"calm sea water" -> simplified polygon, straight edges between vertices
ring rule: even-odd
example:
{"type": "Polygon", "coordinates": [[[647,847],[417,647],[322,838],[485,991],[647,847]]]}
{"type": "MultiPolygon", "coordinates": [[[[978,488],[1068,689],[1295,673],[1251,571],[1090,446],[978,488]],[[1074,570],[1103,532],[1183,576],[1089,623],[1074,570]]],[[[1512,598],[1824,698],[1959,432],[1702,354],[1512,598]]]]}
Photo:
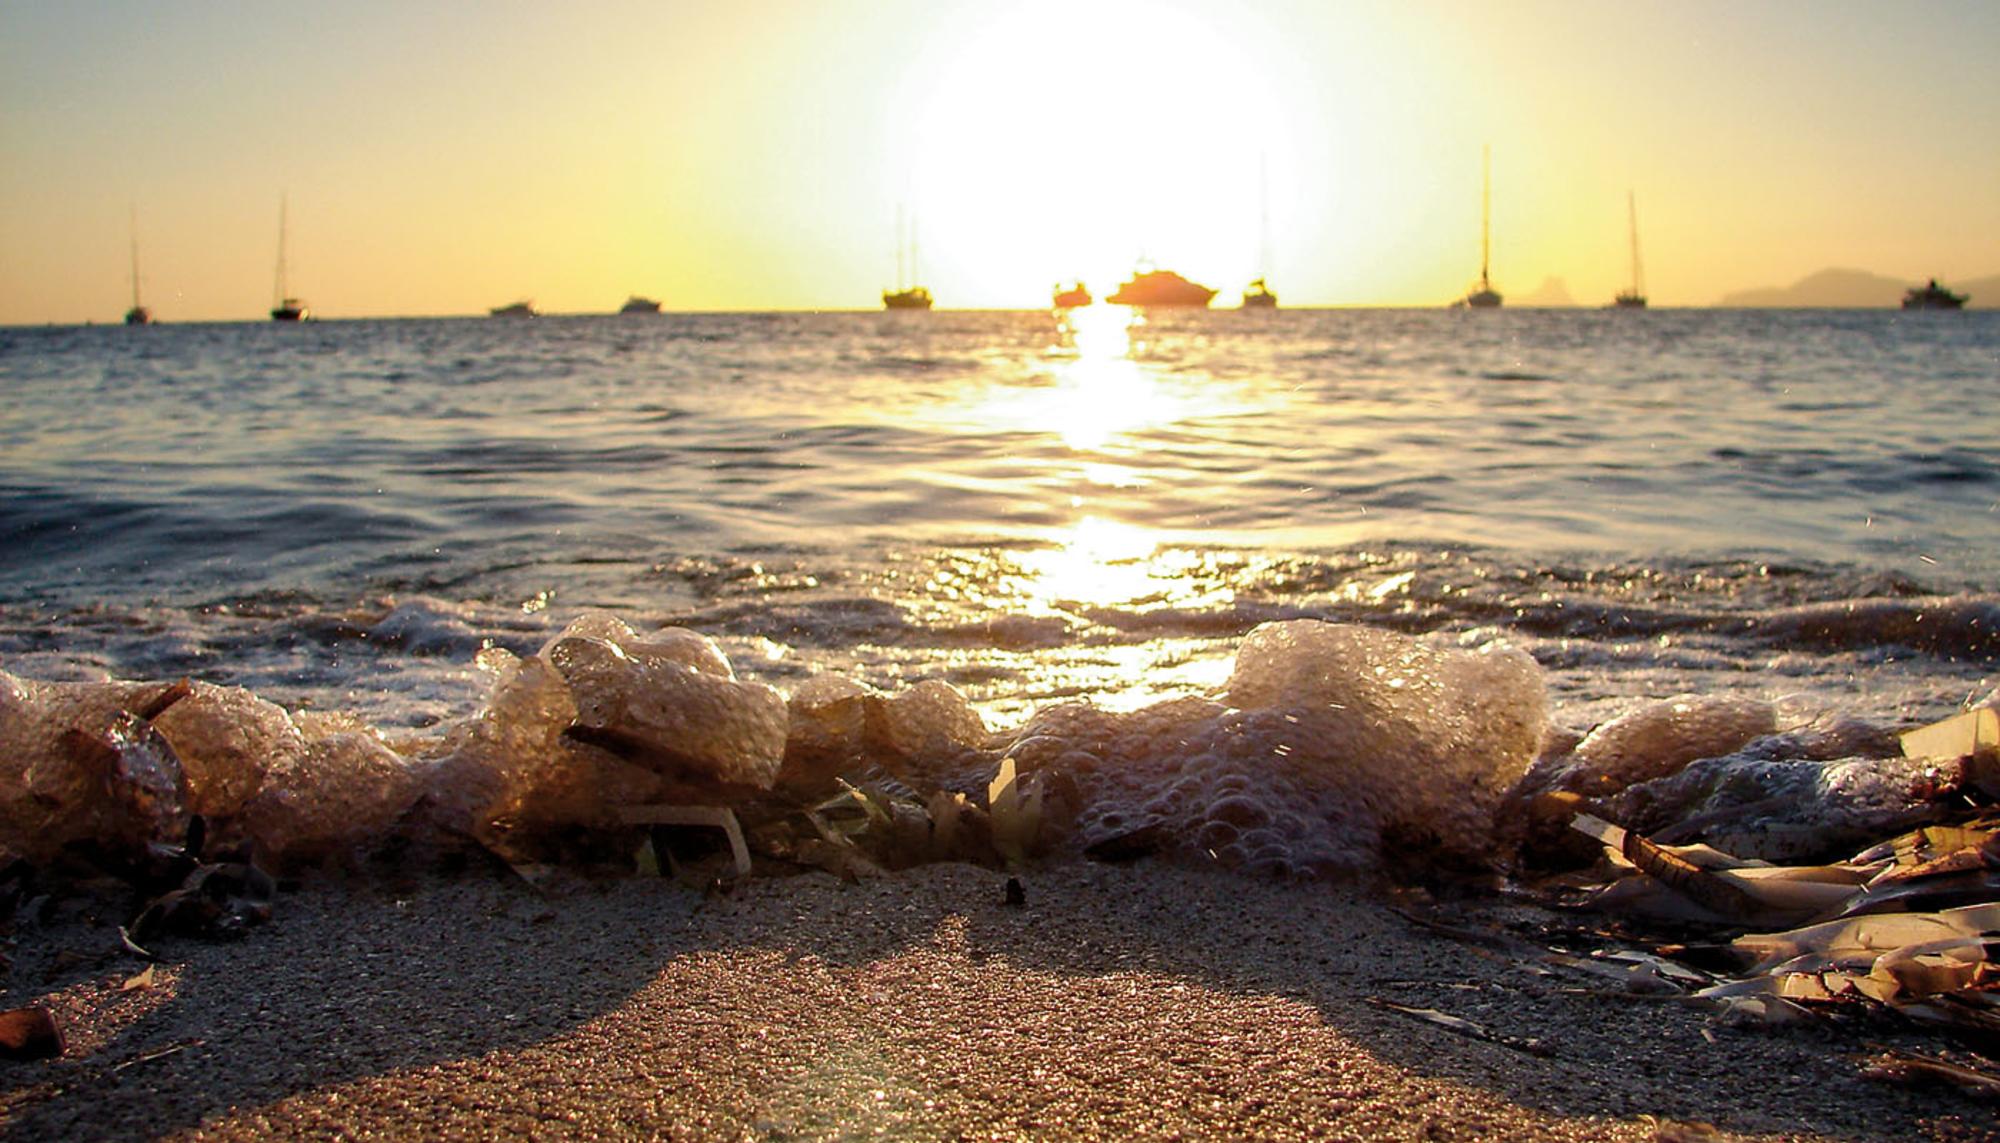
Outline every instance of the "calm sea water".
{"type": "Polygon", "coordinates": [[[245,685],[283,704],[352,710],[382,725],[426,725],[471,711],[488,682],[471,660],[485,643],[529,650],[583,608],[613,608],[637,625],[683,623],[721,638],[740,672],[780,686],[829,670],[886,688],[936,676],[960,686],[998,723],[1070,696],[1122,707],[1215,685],[1242,635],[1264,619],[1307,616],[1380,624],[1454,643],[1510,638],[1548,668],[1560,719],[1581,725],[1642,697],[1735,690],[1904,719],[1941,714],[1988,681],[2000,657],[2000,439],[1989,409],[2000,388],[2000,319],[1991,313],[1905,315],[1897,312],[1297,311],[1166,315],[1128,327],[1125,311],[1096,307],[1068,327],[1041,313],[607,316],[0,330],[0,669],[40,678],[192,676],[245,685]]]}

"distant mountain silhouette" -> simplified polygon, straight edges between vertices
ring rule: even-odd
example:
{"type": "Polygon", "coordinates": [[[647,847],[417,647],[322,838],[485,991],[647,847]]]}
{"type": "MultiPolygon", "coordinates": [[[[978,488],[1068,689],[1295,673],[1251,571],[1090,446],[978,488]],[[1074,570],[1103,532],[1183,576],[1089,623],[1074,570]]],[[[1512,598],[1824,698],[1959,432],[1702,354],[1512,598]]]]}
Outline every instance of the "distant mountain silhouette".
{"type": "MultiPolygon", "coordinates": [[[[1923,280],[1895,279],[1855,269],[1833,268],[1814,273],[1788,287],[1753,289],[1726,294],[1717,304],[1722,307],[1851,308],[1893,308],[1900,305],[1905,289],[1923,284],[1923,280]]],[[[2000,303],[2000,275],[1973,280],[1944,282],[1954,292],[1971,295],[1968,308],[1988,308],[2000,303]]]]}
{"type": "Polygon", "coordinates": [[[1569,307],[1577,305],[1562,278],[1550,275],[1533,291],[1514,300],[1515,305],[1530,307],[1569,307]]]}

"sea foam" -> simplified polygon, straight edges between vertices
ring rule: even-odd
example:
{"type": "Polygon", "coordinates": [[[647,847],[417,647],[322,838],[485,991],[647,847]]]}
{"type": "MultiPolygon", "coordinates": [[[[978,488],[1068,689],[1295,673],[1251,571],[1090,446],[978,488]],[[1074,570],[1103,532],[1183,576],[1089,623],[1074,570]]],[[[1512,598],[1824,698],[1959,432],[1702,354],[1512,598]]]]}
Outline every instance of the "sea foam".
{"type": "Polygon", "coordinates": [[[1218,696],[1188,696],[1125,714],[1076,703],[1048,707],[1015,731],[994,735],[956,690],[934,679],[890,695],[825,675],[800,685],[789,704],[768,687],[739,681],[714,642],[684,629],[642,636],[611,615],[585,614],[525,659],[489,648],[481,658],[497,675],[480,711],[435,733],[389,737],[338,715],[289,711],[238,688],[120,683],[42,683],[3,677],[0,730],[21,796],[0,800],[0,845],[40,857],[106,828],[107,777],[76,749],[77,735],[125,751],[139,745],[105,737],[134,710],[162,704],[144,727],[164,741],[174,804],[143,828],[165,835],[188,813],[203,813],[218,837],[248,837],[274,862],[316,859],[368,844],[415,818],[488,839],[555,827],[610,825],[620,804],[665,800],[757,801],[775,783],[794,799],[824,789],[840,774],[889,773],[915,786],[939,786],[1010,753],[1022,773],[1061,772],[1075,784],[1079,846],[1145,826],[1162,827],[1172,847],[1254,870],[1306,875],[1371,867],[1392,844],[1404,858],[1483,852],[1499,796],[1533,760],[1548,722],[1541,675],[1528,655],[1501,646],[1465,653],[1383,631],[1304,620],[1264,625],[1244,639],[1227,685],[1218,696]]]}
{"type": "Polygon", "coordinates": [[[1262,625],[1245,638],[1221,696],[1173,700],[1124,715],[1076,705],[1053,708],[1030,719],[1014,749],[1037,763],[1073,771],[1085,802],[1078,821],[1085,841],[1102,841],[1137,829],[1162,828],[1175,842],[1235,867],[1288,875],[1315,875],[1486,854],[1499,797],[1532,763],[1547,729],[1547,707],[1541,671],[1526,653],[1498,645],[1474,652],[1440,649],[1403,635],[1356,626],[1298,620],[1262,625]]]}
{"type": "Polygon", "coordinates": [[[1000,766],[1073,802],[1049,827],[1074,823],[1042,848],[1084,849],[1145,834],[1151,847],[1267,874],[1302,877],[1498,862],[1496,819],[1509,792],[1568,788],[1642,829],[1708,816],[1743,847],[1769,856],[1867,830],[1905,810],[1928,771],[1894,759],[1889,730],[1850,718],[1777,733],[1778,707],[1755,699],[1685,695],[1640,705],[1576,738],[1553,730],[1541,667],[1504,641],[1469,650],[1373,628],[1303,619],[1263,624],[1242,639],[1225,685],[1122,713],[1077,700],[1044,707],[1019,726],[994,733],[957,689],[933,679],[888,694],[832,674],[809,675],[790,694],[740,679],[713,639],[679,627],[642,635],[609,613],[584,613],[526,657],[489,647],[478,658],[495,679],[479,711],[433,731],[387,735],[343,714],[287,710],[246,690],[200,682],[41,682],[0,675],[0,848],[45,859],[78,842],[113,848],[169,839],[196,813],[219,840],[247,839],[274,865],[337,858],[414,827],[528,848],[549,831],[617,828],[619,808],[660,803],[734,805],[767,818],[809,805],[847,781],[885,778],[919,793],[982,793],[1000,766]]]}

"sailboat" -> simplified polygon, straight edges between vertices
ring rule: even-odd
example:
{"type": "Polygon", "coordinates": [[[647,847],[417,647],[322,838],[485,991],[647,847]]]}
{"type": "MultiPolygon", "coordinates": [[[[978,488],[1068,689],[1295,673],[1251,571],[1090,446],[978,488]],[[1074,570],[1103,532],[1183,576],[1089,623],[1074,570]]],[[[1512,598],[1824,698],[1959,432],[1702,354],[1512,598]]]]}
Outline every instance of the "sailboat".
{"type": "Polygon", "coordinates": [[[1270,248],[1268,197],[1268,175],[1266,163],[1260,160],[1260,191],[1259,276],[1247,285],[1242,295],[1241,308],[1245,310],[1274,310],[1278,303],[1277,295],[1268,287],[1270,248]]]}
{"type": "Polygon", "coordinates": [[[895,289],[883,291],[882,298],[885,309],[928,311],[933,307],[933,297],[925,286],[911,285],[907,279],[915,273],[916,253],[916,239],[903,209],[899,207],[897,215],[897,264],[895,289]]]}
{"type": "Polygon", "coordinates": [[[269,311],[272,321],[287,322],[305,321],[309,316],[309,307],[300,299],[289,295],[287,291],[287,201],[281,195],[280,234],[273,308],[269,311]]]}
{"type": "Polygon", "coordinates": [[[926,287],[914,286],[909,288],[893,291],[883,291],[883,303],[887,310],[908,310],[929,311],[933,305],[933,299],[926,287]]]}
{"type": "Polygon", "coordinates": [[[1632,280],[1629,288],[1616,294],[1614,300],[1614,307],[1628,309],[1642,309],[1648,307],[1648,301],[1643,289],[1643,280],[1636,223],[1636,208],[1634,195],[1628,190],[1628,214],[1630,225],[1631,268],[1632,280]]]}
{"type": "Polygon", "coordinates": [[[1482,190],[1482,253],[1481,272],[1477,287],[1466,295],[1458,304],[1474,308],[1499,308],[1502,304],[1503,296],[1492,288],[1489,277],[1490,241],[1490,148],[1482,148],[1483,185],[1482,190]]]}
{"type": "Polygon", "coordinates": [[[144,325],[153,323],[153,319],[149,311],[140,301],[138,254],[136,236],[136,206],[132,211],[131,234],[131,252],[132,306],[123,317],[126,325],[144,325]]]}

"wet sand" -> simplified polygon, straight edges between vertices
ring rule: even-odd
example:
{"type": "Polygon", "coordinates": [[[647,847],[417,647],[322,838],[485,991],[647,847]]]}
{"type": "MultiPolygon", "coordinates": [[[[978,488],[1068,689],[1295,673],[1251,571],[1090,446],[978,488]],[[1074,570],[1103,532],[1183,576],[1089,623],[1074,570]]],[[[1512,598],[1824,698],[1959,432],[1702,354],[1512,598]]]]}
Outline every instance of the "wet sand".
{"type": "Polygon", "coordinates": [[[73,902],[17,926],[4,1006],[43,1002],[56,1009],[69,1041],[61,1060],[0,1064],[0,1137],[7,1139],[439,1137],[1322,1139],[1974,1139],[1997,1126],[1993,1108],[1952,1092],[1884,1086],[1856,1075],[1867,1042],[1897,1042],[1894,1030],[1734,1029],[1687,1005],[1601,991],[1591,979],[1538,963],[1529,948],[1489,948],[1416,927],[1378,898],[1342,889],[1253,881],[1209,870],[1073,864],[1029,872],[1024,907],[1007,907],[999,872],[942,865],[850,885],[822,875],[756,880],[718,897],[654,879],[530,886],[484,875],[387,887],[317,881],[279,898],[272,923],[233,943],[163,938],[150,986],[122,988],[145,964],[119,951],[115,922],[73,902]],[[1476,1023],[1492,1038],[1471,1038],[1383,1005],[1440,1010],[1476,1023]]]}

